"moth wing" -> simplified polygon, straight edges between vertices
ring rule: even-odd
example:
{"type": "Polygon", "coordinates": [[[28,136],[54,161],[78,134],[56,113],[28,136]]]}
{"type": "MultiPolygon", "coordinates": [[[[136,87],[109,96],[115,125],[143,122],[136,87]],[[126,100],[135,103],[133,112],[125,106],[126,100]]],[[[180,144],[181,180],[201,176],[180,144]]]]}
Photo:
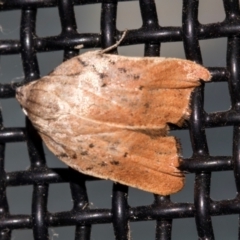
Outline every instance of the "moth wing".
{"type": "Polygon", "coordinates": [[[189,101],[193,88],[181,89],[165,89],[133,91],[126,89],[108,88],[107,87],[99,94],[82,88],[82,97],[89,100],[84,103],[84,112],[79,107],[77,110],[79,115],[89,119],[110,124],[118,125],[120,127],[126,127],[130,129],[154,129],[157,131],[162,129],[166,129],[167,125],[169,122],[174,124],[181,125],[184,119],[189,118],[190,112],[189,101]]]}
{"type": "MultiPolygon", "coordinates": [[[[179,164],[178,145],[174,137],[159,137],[155,138],[149,135],[138,132],[105,126],[98,126],[96,131],[96,124],[85,123],[82,119],[75,125],[70,127],[73,135],[69,135],[69,128],[62,124],[54,127],[60,131],[54,134],[48,132],[40,133],[44,141],[51,151],[64,162],[71,167],[83,173],[104,179],[108,179],[147,191],[163,195],[167,195],[178,191],[184,186],[184,176],[178,169],[179,164]],[[84,126],[84,131],[81,130],[79,126],[84,126]]],[[[66,123],[70,119],[63,119],[66,123]]],[[[55,126],[52,125],[48,127],[50,129],[55,126]]]]}
{"type": "Polygon", "coordinates": [[[147,88],[155,89],[162,88],[172,88],[176,89],[183,88],[195,87],[200,85],[199,80],[210,81],[211,76],[208,70],[202,66],[192,61],[174,58],[154,57],[130,57],[108,54],[102,54],[101,51],[90,51],[70,59],[71,60],[66,61],[57,67],[49,76],[66,76],[71,77],[87,73],[91,76],[95,72],[102,80],[91,79],[91,82],[85,81],[93,86],[100,85],[100,83],[108,85],[112,84],[115,86],[119,85],[119,86],[123,85],[128,88],[133,89],[143,86],[147,88]]]}
{"type": "MultiPolygon", "coordinates": [[[[45,89],[45,94],[54,94],[61,99],[62,105],[68,105],[62,108],[62,112],[75,111],[76,114],[88,119],[127,127],[133,129],[153,129],[157,130],[166,129],[168,122],[179,125],[188,117],[190,113],[189,102],[191,93],[195,87],[199,85],[201,79],[206,81],[210,79],[210,73],[203,67],[193,62],[180,59],[152,58],[134,58],[104,54],[97,51],[93,52],[89,52],[71,59],[65,62],[55,69],[53,73],[37,82],[34,87],[30,91],[37,91],[45,89]]],[[[38,101],[42,101],[40,105],[46,104],[49,98],[38,97],[38,101]]],[[[49,101],[50,105],[54,101],[49,101]]],[[[56,111],[52,114],[56,115],[56,111]]]]}
{"type": "Polygon", "coordinates": [[[74,61],[78,61],[81,71],[78,78],[78,88],[81,93],[81,99],[89,99],[84,102],[84,114],[80,107],[78,113],[90,119],[115,124],[132,126],[141,128],[143,126],[147,128],[157,128],[159,129],[166,128],[166,122],[181,125],[184,119],[188,117],[190,112],[189,103],[191,93],[195,87],[200,85],[200,79],[207,81],[211,78],[210,73],[203,67],[191,61],[179,59],[163,58],[134,58],[115,55],[102,54],[97,51],[88,53],[78,56],[74,61]]]}

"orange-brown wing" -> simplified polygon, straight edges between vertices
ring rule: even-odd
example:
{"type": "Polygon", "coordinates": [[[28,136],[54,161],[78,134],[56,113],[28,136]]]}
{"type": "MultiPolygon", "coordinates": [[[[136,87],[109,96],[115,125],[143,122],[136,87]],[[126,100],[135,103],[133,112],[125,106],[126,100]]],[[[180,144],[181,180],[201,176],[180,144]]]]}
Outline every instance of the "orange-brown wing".
{"type": "Polygon", "coordinates": [[[50,125],[47,133],[40,133],[45,143],[54,154],[69,166],[83,173],[93,176],[114,181],[150,192],[163,195],[166,195],[180,191],[184,184],[184,176],[178,169],[179,164],[178,145],[174,137],[155,137],[139,132],[110,127],[108,128],[104,125],[88,122],[81,119],[74,119],[75,124],[69,126],[67,123],[73,121],[68,117],[64,117],[61,122],[55,122],[50,125]],[[79,128],[84,127],[85,133],[79,128]],[[53,132],[49,129],[56,130],[53,132]],[[72,134],[68,134],[70,130],[72,134]]]}
{"type": "MultiPolygon", "coordinates": [[[[50,92],[56,96],[61,104],[62,113],[73,110],[75,114],[86,118],[111,124],[116,124],[126,128],[165,129],[168,122],[181,125],[183,119],[189,117],[189,100],[193,88],[199,85],[201,79],[206,81],[210,79],[210,74],[205,68],[193,62],[179,59],[153,58],[131,58],[114,55],[101,54],[98,52],[90,52],[74,58],[62,64],[51,74],[36,83],[34,89],[31,87],[33,98],[40,92],[41,96],[45,96],[42,91],[50,92]]],[[[46,104],[45,98],[39,98],[41,102],[40,105],[46,104]]]]}

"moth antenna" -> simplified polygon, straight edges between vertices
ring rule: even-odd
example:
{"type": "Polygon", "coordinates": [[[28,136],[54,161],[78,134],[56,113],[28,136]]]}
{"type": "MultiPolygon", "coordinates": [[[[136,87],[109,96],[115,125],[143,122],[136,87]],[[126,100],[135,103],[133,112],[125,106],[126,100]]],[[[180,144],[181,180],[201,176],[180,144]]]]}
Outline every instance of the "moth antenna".
{"type": "Polygon", "coordinates": [[[107,48],[100,51],[101,53],[105,53],[111,51],[113,49],[117,48],[125,37],[127,33],[128,30],[124,30],[124,31],[120,39],[113,45],[107,48]]]}

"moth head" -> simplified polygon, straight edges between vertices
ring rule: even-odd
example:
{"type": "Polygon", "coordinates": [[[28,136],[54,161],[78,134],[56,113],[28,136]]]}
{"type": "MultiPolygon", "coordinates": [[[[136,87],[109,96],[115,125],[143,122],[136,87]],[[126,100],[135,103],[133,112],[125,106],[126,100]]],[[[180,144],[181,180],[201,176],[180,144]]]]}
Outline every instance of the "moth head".
{"type": "Polygon", "coordinates": [[[60,109],[58,101],[54,101],[54,93],[52,93],[48,94],[48,89],[44,88],[44,87],[42,83],[44,82],[40,78],[40,80],[32,82],[17,88],[16,91],[16,98],[20,104],[22,108],[24,113],[29,117],[32,122],[37,121],[41,119],[45,119],[45,120],[50,118],[53,119],[59,116],[59,111],[60,109]]]}
{"type": "Polygon", "coordinates": [[[27,91],[23,91],[23,87],[18,87],[16,90],[16,98],[21,105],[22,106],[24,106],[27,99],[26,92],[27,91]]]}
{"type": "Polygon", "coordinates": [[[31,92],[32,87],[33,87],[36,82],[37,81],[34,81],[24,85],[17,88],[16,89],[16,98],[22,107],[23,108],[23,112],[27,115],[27,111],[29,103],[30,103],[29,100],[29,96],[31,92]]]}
{"type": "Polygon", "coordinates": [[[26,91],[26,87],[24,86],[20,86],[22,87],[18,87],[16,90],[16,98],[22,107],[22,109],[25,115],[28,116],[28,109],[27,111],[28,107],[28,91],[26,91]]]}

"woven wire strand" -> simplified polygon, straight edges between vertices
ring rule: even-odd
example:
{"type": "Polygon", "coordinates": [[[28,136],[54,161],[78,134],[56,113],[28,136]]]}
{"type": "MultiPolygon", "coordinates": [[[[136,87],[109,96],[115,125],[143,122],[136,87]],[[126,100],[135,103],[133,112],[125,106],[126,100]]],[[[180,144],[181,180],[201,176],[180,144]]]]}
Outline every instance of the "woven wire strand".
{"type": "MultiPolygon", "coordinates": [[[[29,121],[26,120],[26,128],[5,128],[3,124],[2,115],[0,115],[1,128],[0,135],[0,239],[11,239],[11,231],[15,229],[33,229],[34,239],[44,240],[49,238],[48,228],[55,226],[76,226],[75,239],[90,240],[91,224],[108,223],[113,223],[116,240],[129,240],[129,221],[137,221],[156,220],[156,230],[155,239],[162,240],[171,239],[172,225],[172,219],[178,218],[195,217],[199,239],[214,239],[211,217],[224,214],[237,214],[239,210],[238,196],[234,199],[215,202],[210,199],[210,187],[211,171],[234,170],[237,191],[240,192],[240,142],[240,133],[238,125],[239,95],[239,45],[238,34],[240,26],[239,21],[239,4],[238,0],[228,1],[223,1],[226,18],[223,22],[203,25],[198,22],[198,8],[199,2],[195,0],[183,0],[182,17],[182,27],[163,27],[159,26],[155,3],[151,0],[140,0],[139,4],[142,18],[142,28],[130,30],[121,45],[145,44],[145,56],[159,56],[160,50],[160,42],[166,42],[183,41],[186,58],[202,64],[202,58],[198,40],[214,38],[228,37],[227,54],[227,64],[226,68],[213,67],[209,69],[212,75],[212,82],[224,82],[228,81],[229,85],[232,107],[229,111],[207,114],[203,108],[203,87],[199,87],[194,91],[191,102],[192,114],[188,125],[183,128],[189,128],[194,156],[188,159],[184,159],[181,167],[184,171],[195,173],[194,203],[175,203],[171,201],[170,197],[154,196],[154,201],[151,206],[132,207],[128,205],[127,195],[128,188],[119,184],[114,184],[112,195],[112,209],[91,209],[87,208],[89,202],[85,182],[94,179],[80,174],[70,169],[52,169],[47,167],[41,140],[29,121]],[[229,157],[220,156],[216,157],[209,154],[205,131],[205,127],[218,127],[220,126],[233,126],[233,156],[229,157]],[[7,186],[33,185],[33,194],[32,215],[10,215],[6,193],[7,186]],[[47,204],[49,183],[70,182],[73,205],[72,210],[67,212],[51,213],[47,211],[47,204]],[[31,165],[28,170],[8,173],[4,167],[4,155],[6,143],[26,141],[31,165]]],[[[64,60],[68,59],[79,54],[73,47],[82,44],[88,48],[99,47],[105,48],[112,45],[121,37],[122,33],[116,27],[118,1],[114,0],[103,1],[97,0],[34,0],[1,0],[0,11],[21,9],[20,40],[0,40],[0,51],[1,55],[14,54],[21,54],[25,78],[24,83],[38,79],[40,75],[36,53],[48,51],[64,50],[64,60]],[[101,33],[78,33],[75,18],[74,5],[101,3],[101,33]],[[61,22],[61,35],[39,38],[36,34],[36,16],[38,8],[47,8],[54,7],[58,8],[61,22]]],[[[15,89],[20,83],[13,84],[0,84],[0,98],[13,98],[15,94],[15,89]]]]}

